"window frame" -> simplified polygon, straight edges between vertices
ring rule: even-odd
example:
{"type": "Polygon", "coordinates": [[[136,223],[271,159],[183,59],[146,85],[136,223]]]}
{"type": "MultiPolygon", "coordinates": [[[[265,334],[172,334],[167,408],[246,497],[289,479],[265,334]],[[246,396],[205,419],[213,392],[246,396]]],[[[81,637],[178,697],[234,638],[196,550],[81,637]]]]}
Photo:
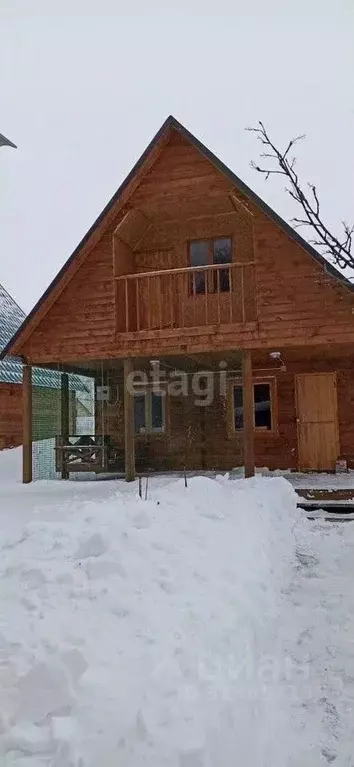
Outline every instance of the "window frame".
{"type": "MultiPolygon", "coordinates": [[[[210,237],[200,237],[187,240],[187,259],[188,267],[193,269],[195,272],[202,271],[205,267],[214,265],[214,243],[218,240],[226,239],[230,240],[231,249],[231,258],[229,262],[225,263],[225,269],[234,262],[234,239],[233,234],[229,233],[210,237]],[[199,242],[204,242],[208,243],[208,263],[194,267],[191,262],[191,244],[199,242]]],[[[193,290],[192,284],[190,283],[189,292],[193,297],[200,296],[205,296],[205,294],[213,294],[217,292],[215,289],[215,280],[214,278],[218,270],[210,270],[210,274],[207,273],[205,283],[206,281],[207,290],[198,292],[193,290]]],[[[218,291],[221,293],[227,293],[231,292],[230,289],[227,291],[218,291]]],[[[222,270],[222,264],[219,264],[220,267],[219,274],[222,270]]]]}
{"type": "Polygon", "coordinates": [[[139,431],[135,431],[135,408],[134,411],[134,434],[136,438],[149,436],[150,437],[165,437],[167,432],[167,409],[166,404],[167,394],[165,388],[161,387],[159,392],[154,391],[153,385],[141,387],[141,389],[134,392],[133,396],[144,396],[145,400],[145,422],[146,426],[139,431]],[[156,394],[160,394],[162,402],[162,414],[163,426],[160,428],[152,427],[152,394],[156,394]]]}
{"type": "MultiPolygon", "coordinates": [[[[254,403],[254,386],[258,384],[268,384],[270,391],[270,400],[272,428],[268,429],[265,427],[255,425],[255,407],[253,407],[253,416],[254,434],[263,437],[278,436],[279,432],[278,415],[277,390],[277,380],[276,376],[253,376],[252,380],[253,392],[253,405],[254,403]]],[[[241,378],[236,378],[229,382],[228,401],[228,430],[230,436],[243,435],[243,428],[236,429],[235,424],[234,399],[234,389],[237,385],[239,387],[243,385],[241,378]]]]}

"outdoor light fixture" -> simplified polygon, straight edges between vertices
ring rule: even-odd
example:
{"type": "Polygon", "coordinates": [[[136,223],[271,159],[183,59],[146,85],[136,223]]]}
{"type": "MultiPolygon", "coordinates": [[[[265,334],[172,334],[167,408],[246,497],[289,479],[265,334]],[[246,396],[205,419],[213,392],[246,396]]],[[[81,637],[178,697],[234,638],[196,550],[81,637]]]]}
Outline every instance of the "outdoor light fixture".
{"type": "Polygon", "coordinates": [[[280,362],[282,371],[286,371],[286,366],[281,356],[281,352],[277,351],[270,352],[270,355],[269,355],[272,360],[276,362],[280,362]]]}
{"type": "Polygon", "coordinates": [[[0,146],[9,146],[13,148],[17,148],[17,146],[3,135],[3,134],[0,133],[0,146]]]}

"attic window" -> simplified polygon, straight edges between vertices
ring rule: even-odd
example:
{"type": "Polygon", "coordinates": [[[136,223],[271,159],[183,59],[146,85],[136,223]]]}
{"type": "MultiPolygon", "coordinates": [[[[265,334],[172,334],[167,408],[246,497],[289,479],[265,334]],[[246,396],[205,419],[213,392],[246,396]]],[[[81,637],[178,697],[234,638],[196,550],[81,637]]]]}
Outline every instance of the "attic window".
{"type": "MultiPolygon", "coordinates": [[[[189,242],[189,263],[191,267],[207,266],[216,265],[228,264],[232,262],[232,238],[229,236],[205,240],[195,240],[189,242]]],[[[190,292],[193,294],[202,294],[208,292],[226,292],[230,290],[229,275],[229,269],[217,269],[208,274],[205,270],[193,272],[190,279],[190,292]]]]}

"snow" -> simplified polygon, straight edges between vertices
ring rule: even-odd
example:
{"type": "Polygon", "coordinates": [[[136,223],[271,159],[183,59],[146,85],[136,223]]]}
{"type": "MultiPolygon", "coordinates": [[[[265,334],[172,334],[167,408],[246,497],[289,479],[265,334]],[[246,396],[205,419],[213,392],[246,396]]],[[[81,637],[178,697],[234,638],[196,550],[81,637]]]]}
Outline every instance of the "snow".
{"type": "MultiPolygon", "coordinates": [[[[271,470],[267,467],[260,467],[255,470],[258,476],[278,477],[284,476],[291,484],[294,488],[319,489],[329,491],[354,489],[354,470],[351,469],[346,472],[335,473],[315,472],[297,472],[290,469],[285,470],[281,469],[275,470],[271,470]]],[[[235,468],[232,473],[233,478],[239,478],[243,476],[243,468],[235,468]]]]}
{"type": "Polygon", "coordinates": [[[293,472],[288,474],[287,478],[294,487],[332,491],[344,489],[354,489],[354,470],[350,470],[346,472],[334,474],[319,473],[313,472],[304,474],[300,472],[293,472]]]}
{"type": "Polygon", "coordinates": [[[353,524],[308,519],[296,506],[296,493],[285,477],[256,477],[250,480],[193,476],[185,489],[183,479],[150,477],[147,501],[138,498],[137,483],[40,481],[24,487],[18,482],[19,450],[0,452],[0,767],[232,767],[236,764],[268,767],[315,767],[332,763],[341,767],[353,765],[354,641],[353,524]]]}

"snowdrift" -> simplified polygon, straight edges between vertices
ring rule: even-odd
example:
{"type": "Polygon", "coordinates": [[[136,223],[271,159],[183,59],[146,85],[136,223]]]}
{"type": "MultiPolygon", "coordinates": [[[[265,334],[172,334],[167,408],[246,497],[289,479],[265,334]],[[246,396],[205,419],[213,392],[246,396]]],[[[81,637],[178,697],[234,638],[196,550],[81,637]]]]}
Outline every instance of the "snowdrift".
{"type": "Polygon", "coordinates": [[[0,578],[0,764],[13,767],[161,767],[232,767],[236,764],[281,767],[287,764],[288,743],[273,745],[289,719],[289,707],[281,681],[286,673],[281,661],[273,662],[295,551],[294,525],[299,521],[294,490],[283,478],[241,480],[194,478],[185,489],[183,481],[151,479],[148,501],[137,498],[137,486],[120,483],[37,483],[37,491],[18,492],[2,511],[0,578]]]}

